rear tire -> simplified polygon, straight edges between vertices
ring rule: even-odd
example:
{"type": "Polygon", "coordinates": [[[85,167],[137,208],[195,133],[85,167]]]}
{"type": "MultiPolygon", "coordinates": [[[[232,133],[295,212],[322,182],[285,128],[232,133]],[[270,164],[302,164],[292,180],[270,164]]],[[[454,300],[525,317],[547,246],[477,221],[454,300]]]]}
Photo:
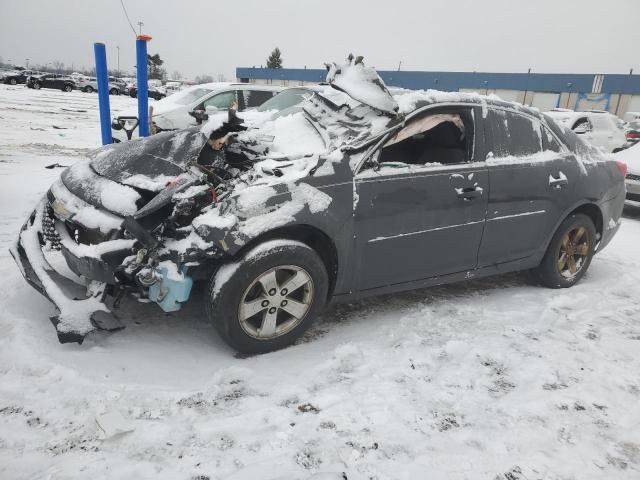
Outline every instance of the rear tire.
{"type": "Polygon", "coordinates": [[[564,220],[558,228],[551,241],[543,259],[538,267],[532,271],[533,276],[541,285],[551,288],[569,288],[579,281],[586,272],[594,255],[597,233],[592,219],[585,214],[572,214],[564,220]]]}
{"type": "Polygon", "coordinates": [[[83,91],[86,93],[92,93],[94,91],[93,87],[89,86],[86,86],[83,91]]]}
{"type": "Polygon", "coordinates": [[[262,353],[282,348],[290,344],[302,335],[325,306],[328,292],[328,277],[324,264],[316,252],[308,246],[300,242],[284,240],[271,240],[259,245],[247,253],[236,263],[224,264],[210,279],[206,304],[208,317],[225,341],[241,353],[262,353]]]}
{"type": "Polygon", "coordinates": [[[62,89],[65,92],[71,92],[73,89],[74,88],[70,85],[64,85],[62,89]]]}
{"type": "Polygon", "coordinates": [[[113,88],[108,92],[112,95],[119,95],[119,90],[115,88],[113,88]]]}

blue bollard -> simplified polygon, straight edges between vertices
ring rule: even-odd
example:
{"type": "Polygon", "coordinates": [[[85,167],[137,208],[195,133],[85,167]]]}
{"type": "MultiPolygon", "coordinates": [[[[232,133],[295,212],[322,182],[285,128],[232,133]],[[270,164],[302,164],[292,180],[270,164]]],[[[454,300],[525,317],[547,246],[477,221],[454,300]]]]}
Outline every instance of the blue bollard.
{"type": "Polygon", "coordinates": [[[149,137],[148,101],[148,86],[147,63],[147,41],[151,40],[151,37],[147,35],[138,35],[136,42],[137,86],[139,134],[140,137],[149,137]]]}
{"type": "Polygon", "coordinates": [[[102,144],[105,145],[112,143],[111,123],[110,114],[109,96],[108,77],[106,55],[106,49],[104,43],[94,43],[94,50],[98,91],[99,106],[101,130],[102,144]]]}

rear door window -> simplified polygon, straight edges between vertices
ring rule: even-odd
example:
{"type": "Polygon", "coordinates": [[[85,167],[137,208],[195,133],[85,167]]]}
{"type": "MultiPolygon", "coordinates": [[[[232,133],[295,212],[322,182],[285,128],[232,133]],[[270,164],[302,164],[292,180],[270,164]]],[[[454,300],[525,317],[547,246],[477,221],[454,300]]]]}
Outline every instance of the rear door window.
{"type": "Polygon", "coordinates": [[[502,110],[489,110],[487,119],[493,142],[492,148],[493,156],[497,158],[511,156],[526,156],[535,154],[541,152],[543,148],[542,143],[542,134],[540,122],[525,116],[511,112],[502,110]]]}

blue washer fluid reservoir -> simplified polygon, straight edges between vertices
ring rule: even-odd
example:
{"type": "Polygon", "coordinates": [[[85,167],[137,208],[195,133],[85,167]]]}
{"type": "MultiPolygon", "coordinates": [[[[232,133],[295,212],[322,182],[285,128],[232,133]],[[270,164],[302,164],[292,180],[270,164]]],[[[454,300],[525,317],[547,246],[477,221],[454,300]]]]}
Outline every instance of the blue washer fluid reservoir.
{"type": "Polygon", "coordinates": [[[188,300],[192,288],[193,280],[182,271],[179,271],[174,263],[170,261],[166,261],[158,263],[157,272],[161,275],[161,279],[149,287],[148,298],[155,302],[166,312],[171,312],[180,310],[182,304],[188,300]]]}

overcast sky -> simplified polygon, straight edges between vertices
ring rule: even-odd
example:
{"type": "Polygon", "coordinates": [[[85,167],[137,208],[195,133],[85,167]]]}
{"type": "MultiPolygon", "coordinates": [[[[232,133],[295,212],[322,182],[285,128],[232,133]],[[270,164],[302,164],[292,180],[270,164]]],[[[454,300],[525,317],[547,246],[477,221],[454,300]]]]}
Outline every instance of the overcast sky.
{"type": "MultiPolygon", "coordinates": [[[[235,66],[261,66],[275,45],[282,50],[285,67],[321,68],[324,61],[340,61],[350,52],[364,56],[366,63],[381,69],[396,69],[402,60],[402,70],[491,71],[525,71],[530,67],[536,72],[595,73],[627,73],[631,67],[640,74],[640,0],[397,0],[393,1],[359,0],[123,0],[132,22],[144,21],[143,31],[153,36],[148,52],[160,54],[169,73],[177,70],[187,77],[203,74],[235,76],[235,66]]],[[[93,66],[93,42],[106,42],[109,68],[116,68],[116,46],[120,46],[120,69],[131,69],[135,63],[134,35],[125,17],[119,0],[0,0],[0,56],[15,63],[44,63],[59,60],[70,66],[93,66]]]]}

